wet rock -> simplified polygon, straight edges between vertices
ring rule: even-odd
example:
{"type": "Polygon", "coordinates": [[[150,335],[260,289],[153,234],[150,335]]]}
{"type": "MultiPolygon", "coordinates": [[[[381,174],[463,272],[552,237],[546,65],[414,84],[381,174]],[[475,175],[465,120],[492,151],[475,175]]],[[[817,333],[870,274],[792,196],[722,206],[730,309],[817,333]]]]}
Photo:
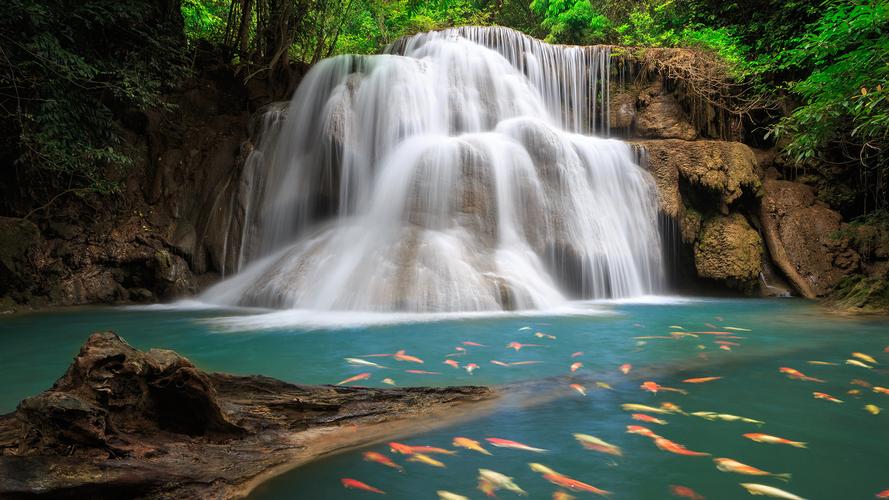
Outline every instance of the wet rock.
{"type": "MultiPolygon", "coordinates": [[[[473,147],[463,147],[461,151],[460,177],[458,181],[457,201],[458,219],[459,223],[482,241],[488,247],[495,247],[498,228],[498,221],[496,209],[496,198],[490,194],[496,192],[492,164],[492,159],[473,147]]],[[[440,189],[439,185],[434,189],[440,189]]]]}
{"type": "Polygon", "coordinates": [[[609,119],[611,130],[624,130],[628,131],[632,128],[636,118],[636,107],[637,93],[632,91],[632,89],[624,89],[612,94],[609,111],[609,119]]]}
{"type": "Polygon", "coordinates": [[[190,220],[180,220],[173,223],[169,226],[169,231],[171,235],[168,241],[176,250],[176,251],[186,255],[194,251],[198,243],[198,237],[194,226],[190,220]]]}
{"type": "Polygon", "coordinates": [[[245,377],[203,372],[186,359],[169,350],[138,351],[112,332],[92,334],[67,371],[48,391],[22,402],[14,414],[0,416],[0,497],[133,498],[228,498],[246,494],[259,480],[333,451],[378,441],[409,430],[408,422],[421,424],[424,429],[447,422],[446,415],[457,412],[465,405],[494,399],[495,391],[480,387],[380,389],[326,386],[299,386],[260,376],[245,377]]]}
{"type": "Polygon", "coordinates": [[[127,291],[129,295],[129,300],[135,302],[150,302],[155,299],[154,294],[149,290],[145,288],[132,288],[127,291]]]}
{"type": "Polygon", "coordinates": [[[761,264],[758,256],[763,252],[759,238],[743,217],[736,215],[725,216],[744,207],[739,207],[741,199],[755,200],[761,190],[761,182],[756,171],[756,156],[750,148],[741,143],[714,141],[651,140],[633,142],[635,147],[644,149],[644,165],[654,177],[657,186],[660,211],[678,222],[681,239],[685,246],[689,262],[694,260],[698,276],[723,282],[730,287],[749,292],[755,286],[761,264]],[[713,213],[722,214],[705,222],[713,213]],[[727,259],[720,258],[720,252],[726,252],[727,259]]]}
{"type": "Polygon", "coordinates": [[[730,287],[749,292],[756,286],[761,271],[763,246],[759,233],[749,225],[746,219],[741,214],[733,214],[729,216],[717,216],[705,221],[694,247],[695,267],[699,277],[723,281],[730,287]]]}
{"type": "Polygon", "coordinates": [[[768,179],[764,183],[764,195],[761,206],[761,218],[767,243],[774,261],[802,295],[810,298],[826,296],[843,278],[856,272],[860,267],[860,256],[850,245],[849,238],[841,233],[842,217],[826,205],[816,200],[813,190],[807,186],[796,182],[768,179]]]}
{"type": "Polygon", "coordinates": [[[160,289],[162,296],[170,298],[194,293],[196,289],[195,280],[188,265],[184,259],[165,250],[160,250],[155,253],[153,263],[154,273],[156,278],[160,283],[160,289]]]}
{"type": "Polygon", "coordinates": [[[769,297],[789,297],[794,295],[794,288],[786,279],[783,274],[775,266],[768,252],[764,252],[762,269],[761,286],[759,291],[762,296],[769,297]]]}
{"type": "Polygon", "coordinates": [[[693,209],[685,208],[681,219],[679,222],[680,230],[680,234],[683,242],[688,243],[692,243],[696,240],[701,228],[703,220],[701,213],[693,209]]]}
{"type": "Polygon", "coordinates": [[[362,75],[355,73],[347,77],[345,85],[336,88],[329,99],[328,104],[330,111],[325,116],[324,121],[321,125],[321,137],[330,144],[330,148],[340,148],[346,143],[353,140],[349,135],[349,124],[353,120],[352,113],[353,101],[362,81],[362,75]]]}
{"type": "Polygon", "coordinates": [[[125,299],[127,295],[124,289],[116,279],[111,269],[97,267],[89,267],[61,280],[52,295],[52,300],[58,304],[67,305],[106,303],[113,303],[125,299]]]}

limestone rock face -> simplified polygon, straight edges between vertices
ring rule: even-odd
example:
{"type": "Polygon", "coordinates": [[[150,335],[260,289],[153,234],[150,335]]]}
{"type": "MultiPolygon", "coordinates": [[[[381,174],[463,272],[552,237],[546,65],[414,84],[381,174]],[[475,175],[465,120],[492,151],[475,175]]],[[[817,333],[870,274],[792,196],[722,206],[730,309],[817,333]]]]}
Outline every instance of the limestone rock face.
{"type": "Polygon", "coordinates": [[[727,216],[719,216],[709,219],[704,223],[694,248],[695,266],[699,276],[706,278],[724,281],[728,286],[742,290],[750,290],[756,283],[762,268],[763,243],[758,232],[750,226],[744,217],[738,213],[727,216]]]}
{"type": "Polygon", "coordinates": [[[10,294],[27,294],[35,285],[37,278],[37,270],[34,264],[35,250],[42,241],[41,233],[35,225],[23,219],[0,217],[0,297],[10,294]]]}
{"type": "Polygon", "coordinates": [[[764,196],[762,201],[761,216],[769,248],[777,264],[804,296],[811,297],[825,296],[845,277],[857,271],[860,266],[860,256],[850,245],[849,238],[840,235],[842,216],[816,200],[813,190],[805,185],[788,181],[767,179],[764,184],[764,196]]]}
{"type": "Polygon", "coordinates": [[[636,109],[637,93],[630,90],[625,90],[612,93],[609,111],[609,122],[612,129],[624,130],[629,131],[635,122],[636,116],[636,109]]]}
{"type": "Polygon", "coordinates": [[[636,115],[635,131],[639,137],[657,139],[671,139],[694,140],[698,135],[693,125],[690,123],[680,105],[672,95],[664,91],[662,83],[658,79],[656,82],[641,92],[638,99],[639,109],[636,115]]]}
{"type": "Polygon", "coordinates": [[[760,191],[761,183],[756,171],[757,161],[754,151],[744,144],[736,142],[712,141],[653,140],[635,142],[635,146],[645,148],[648,159],[648,167],[655,177],[658,185],[662,210],[670,215],[677,215],[682,201],[679,190],[679,178],[716,196],[718,204],[717,209],[724,214],[728,214],[730,205],[736,201],[745,193],[755,195],[760,191]]]}
{"type": "Polygon", "coordinates": [[[113,272],[107,269],[91,267],[63,279],[54,290],[52,298],[55,302],[63,304],[82,304],[111,303],[127,299],[127,293],[116,279],[113,272]]]}

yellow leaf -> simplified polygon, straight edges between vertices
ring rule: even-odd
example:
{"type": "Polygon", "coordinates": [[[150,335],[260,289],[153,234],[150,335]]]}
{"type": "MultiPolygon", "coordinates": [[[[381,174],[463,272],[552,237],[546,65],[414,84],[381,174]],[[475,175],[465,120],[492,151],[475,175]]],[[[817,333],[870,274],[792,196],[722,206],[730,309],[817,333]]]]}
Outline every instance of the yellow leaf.
{"type": "Polygon", "coordinates": [[[866,87],[861,87],[860,92],[861,90],[861,95],[863,95],[863,96],[867,94],[867,90],[866,87]]]}

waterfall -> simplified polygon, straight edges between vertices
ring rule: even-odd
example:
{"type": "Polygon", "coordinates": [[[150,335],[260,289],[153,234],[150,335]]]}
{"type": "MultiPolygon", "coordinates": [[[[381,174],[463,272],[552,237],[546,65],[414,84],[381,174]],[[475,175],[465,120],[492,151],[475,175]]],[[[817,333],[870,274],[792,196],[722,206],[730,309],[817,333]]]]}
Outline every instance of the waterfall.
{"type": "Polygon", "coordinates": [[[304,78],[283,118],[277,109],[247,162],[239,196],[245,201],[239,272],[204,293],[205,300],[224,304],[326,310],[401,311],[468,311],[551,308],[571,299],[639,296],[661,291],[663,279],[654,181],[634,160],[632,147],[622,142],[593,136],[608,134],[609,48],[552,46],[505,28],[466,27],[422,34],[397,41],[381,56],[337,56],[318,63],[304,78]]]}
{"type": "Polygon", "coordinates": [[[516,69],[522,73],[539,93],[550,116],[556,117],[564,130],[581,133],[598,133],[606,136],[610,135],[609,108],[611,61],[611,46],[573,46],[551,45],[506,27],[490,27],[464,26],[402,38],[387,48],[387,53],[411,54],[432,41],[466,39],[498,52],[516,69]]]}

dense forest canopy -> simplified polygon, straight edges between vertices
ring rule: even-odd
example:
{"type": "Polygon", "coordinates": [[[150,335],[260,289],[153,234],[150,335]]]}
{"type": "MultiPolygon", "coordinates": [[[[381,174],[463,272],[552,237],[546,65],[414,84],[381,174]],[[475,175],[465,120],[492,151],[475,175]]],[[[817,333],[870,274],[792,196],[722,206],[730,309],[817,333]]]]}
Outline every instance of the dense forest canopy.
{"type": "Polygon", "coordinates": [[[115,192],[120,172],[130,163],[115,120],[128,108],[165,107],[164,93],[194,72],[196,57],[210,55],[235,68],[241,79],[270,78],[289,64],[309,65],[329,56],[346,53],[373,54],[404,35],[459,25],[504,25],[556,44],[616,44],[640,47],[688,47],[715,54],[741,89],[770,111],[757,123],[771,142],[775,140],[787,163],[796,167],[800,178],[816,186],[820,197],[848,216],[886,216],[889,166],[889,105],[885,89],[889,75],[889,1],[804,0],[727,2],[704,0],[182,0],[120,2],[113,0],[9,0],[0,7],[0,110],[3,120],[1,161],[17,180],[40,178],[42,188],[30,194],[41,205],[61,193],[115,192]]]}

